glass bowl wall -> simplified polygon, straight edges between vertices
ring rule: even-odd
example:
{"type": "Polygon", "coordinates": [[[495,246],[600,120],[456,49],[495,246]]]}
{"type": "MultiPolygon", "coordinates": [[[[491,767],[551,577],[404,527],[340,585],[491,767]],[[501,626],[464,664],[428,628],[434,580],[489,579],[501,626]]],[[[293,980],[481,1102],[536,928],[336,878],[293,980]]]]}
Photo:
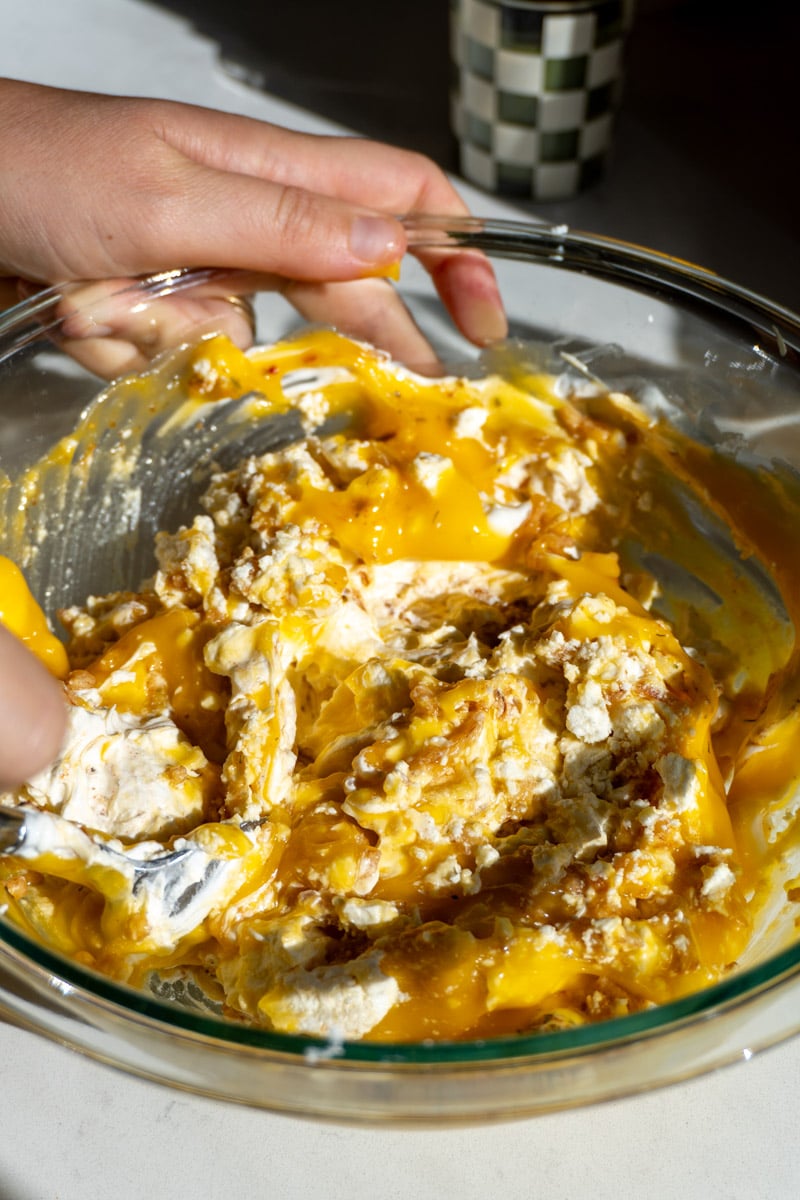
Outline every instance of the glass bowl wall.
{"type": "MultiPolygon", "coordinates": [[[[788,911],[746,965],[717,985],[674,1003],[616,1020],[572,1030],[475,1042],[402,1045],[331,1042],[264,1032],[146,995],[104,979],[42,948],[0,916],[0,1009],[11,1019],[123,1069],[195,1092],[293,1113],[362,1121],[428,1123],[528,1115],[648,1089],[732,1062],[800,1031],[800,946],[788,911]]],[[[409,227],[413,246],[479,247],[492,258],[509,315],[512,351],[545,366],[566,363],[611,385],[632,391],[697,438],[754,462],[800,468],[800,318],[698,268],[621,243],[543,226],[468,220],[454,224],[424,220],[409,227]]],[[[109,291],[75,286],[42,294],[0,316],[0,469],[14,479],[71,429],[104,383],[78,361],[67,335],[77,312],[87,329],[95,322],[101,339],[109,291]]],[[[68,531],[72,555],[38,554],[28,578],[49,610],[120,582],[97,576],[108,560],[97,540],[89,507],[64,510],[43,496],[53,547],[61,529],[68,531]]],[[[207,272],[180,272],[112,288],[114,308],[157,331],[167,304],[248,289],[248,281],[207,272]]],[[[494,351],[482,356],[454,331],[424,271],[409,258],[399,289],[442,364],[476,372],[499,362],[494,351]]],[[[255,295],[258,342],[274,341],[302,322],[282,301],[266,292],[255,295]]],[[[125,541],[113,568],[133,587],[141,578],[142,551],[136,537],[125,541]]],[[[230,326],[230,313],[216,303],[211,315],[199,305],[191,336],[230,326]]],[[[163,514],[155,506],[138,532],[148,546],[163,514]]],[[[6,508],[0,549],[18,553],[6,508]]],[[[166,333],[151,340],[161,350],[170,343],[166,333]]],[[[174,463],[176,483],[186,463],[174,463]]],[[[175,336],[187,337],[185,322],[175,336]]]]}

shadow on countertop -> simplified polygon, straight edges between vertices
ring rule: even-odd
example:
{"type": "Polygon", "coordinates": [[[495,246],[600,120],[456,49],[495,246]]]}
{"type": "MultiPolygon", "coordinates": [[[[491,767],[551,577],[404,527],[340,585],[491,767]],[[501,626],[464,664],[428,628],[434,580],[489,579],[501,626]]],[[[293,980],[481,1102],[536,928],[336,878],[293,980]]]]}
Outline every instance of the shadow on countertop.
{"type": "MultiPolygon", "coordinates": [[[[791,307],[800,308],[800,241],[796,176],[799,107],[796,58],[800,39],[800,5],[764,0],[757,7],[742,0],[640,0],[630,41],[625,91],[618,121],[613,157],[605,178],[574,200],[520,206],[545,219],[640,243],[699,263],[791,307]]],[[[402,7],[369,0],[311,0],[255,5],[246,0],[148,0],[185,18],[202,34],[217,43],[223,68],[247,83],[364,134],[427,153],[448,171],[458,171],[457,147],[449,129],[448,0],[404,0],[402,7]]]]}

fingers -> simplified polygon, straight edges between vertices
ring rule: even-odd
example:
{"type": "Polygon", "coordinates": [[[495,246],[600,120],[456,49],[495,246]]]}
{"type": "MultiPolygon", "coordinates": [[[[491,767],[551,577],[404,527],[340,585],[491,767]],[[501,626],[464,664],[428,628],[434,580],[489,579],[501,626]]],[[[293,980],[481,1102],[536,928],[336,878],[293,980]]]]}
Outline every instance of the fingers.
{"type": "Polygon", "coordinates": [[[93,373],[108,379],[146,368],[157,355],[211,331],[225,333],[243,350],[252,345],[254,329],[246,310],[236,305],[233,290],[270,288],[281,292],[302,316],[309,322],[334,326],[343,333],[374,344],[412,368],[425,369],[435,361],[435,354],[394,288],[386,280],[372,279],[330,284],[299,283],[272,276],[241,275],[210,283],[189,293],[166,296],[132,305],[129,280],[106,281],[81,287],[61,303],[62,348],[93,373]]]}
{"type": "MultiPolygon", "coordinates": [[[[396,214],[407,212],[461,217],[468,209],[442,171],[424,156],[357,138],[303,135],[243,117],[170,102],[97,96],[0,81],[0,144],[7,149],[18,179],[0,235],[0,262],[8,273],[43,281],[140,275],[188,265],[246,269],[305,283],[334,283],[387,273],[407,249],[407,236],[396,214]]],[[[462,259],[459,249],[415,249],[461,331],[479,345],[505,334],[505,318],[491,267],[476,255],[462,259]]],[[[137,366],[154,347],[145,328],[113,346],[114,321],[105,335],[103,374],[111,374],[137,366]],[[129,342],[140,352],[131,356],[129,342]]],[[[83,345],[93,356],[101,347],[83,345]]]]}
{"type": "MultiPolygon", "coordinates": [[[[444,174],[433,162],[421,155],[359,138],[333,138],[299,134],[221,113],[197,115],[203,111],[194,109],[179,113],[181,120],[166,127],[165,136],[190,159],[216,170],[247,174],[278,183],[293,193],[295,189],[327,196],[383,212],[455,216],[467,215],[468,208],[444,174]]],[[[421,250],[414,253],[431,274],[443,301],[464,335],[480,345],[507,335],[507,322],[494,274],[487,260],[481,254],[459,251],[421,250]]],[[[317,274],[316,279],[340,279],[341,274],[317,274]]],[[[304,271],[298,278],[314,278],[304,271]]]]}
{"type": "MultiPolygon", "coordinates": [[[[277,131],[269,125],[170,102],[104,97],[0,81],[0,148],[14,165],[15,187],[9,191],[0,238],[0,271],[46,282],[143,274],[184,266],[213,266],[251,268],[303,279],[348,279],[382,271],[399,260],[406,248],[403,227],[388,213],[372,212],[368,203],[341,199],[323,189],[302,186],[249,169],[249,161],[236,148],[259,131],[265,148],[277,131]]],[[[296,135],[280,135],[280,143],[293,146],[296,135]]],[[[329,145],[329,156],[336,157],[336,143],[329,145]]]]}
{"type": "Polygon", "coordinates": [[[71,293],[61,304],[61,344],[64,350],[89,370],[106,379],[146,368],[154,358],[188,340],[194,340],[210,332],[225,333],[242,350],[252,345],[254,329],[249,314],[235,303],[230,294],[232,289],[224,279],[204,288],[152,299],[139,300],[130,289],[134,281],[118,279],[89,285],[71,293]]]}
{"type": "Polygon", "coordinates": [[[413,210],[438,215],[467,215],[469,210],[443,172],[431,160],[422,155],[358,137],[324,136],[297,133],[255,120],[189,106],[169,105],[159,114],[163,121],[160,132],[166,141],[188,159],[221,172],[248,175],[289,187],[318,193],[367,209],[396,214],[413,210]]]}
{"type": "Polygon", "coordinates": [[[477,251],[458,250],[452,253],[440,254],[429,259],[429,265],[434,282],[441,299],[459,329],[469,340],[478,345],[487,345],[508,335],[508,324],[494,273],[488,260],[477,251]]]}
{"type": "Polygon", "coordinates": [[[46,766],[58,754],[64,734],[66,711],[62,687],[16,637],[0,624],[0,786],[11,787],[19,784],[46,766]]]}
{"type": "Polygon", "coordinates": [[[241,268],[307,281],[355,279],[384,271],[400,260],[407,244],[403,227],[394,217],[371,212],[317,192],[186,162],[178,165],[178,185],[147,202],[147,215],[136,244],[138,270],[156,270],[168,260],[172,265],[241,268]]]}
{"type": "MultiPolygon", "coordinates": [[[[183,207],[169,240],[183,264],[244,268],[304,283],[336,283],[366,277],[399,258],[406,246],[405,230],[396,219],[354,210],[340,200],[295,187],[221,172],[191,163],[182,202],[183,207]]],[[[463,335],[480,346],[506,336],[507,322],[494,273],[487,259],[476,251],[428,249],[415,253],[430,274],[441,298],[463,335]]],[[[413,189],[402,192],[401,199],[413,195],[413,189]]],[[[343,327],[346,314],[335,322],[343,327]]],[[[156,245],[152,258],[159,257],[156,245]]]]}
{"type": "MultiPolygon", "coordinates": [[[[435,353],[391,283],[376,278],[334,283],[291,282],[276,276],[240,272],[214,279],[187,292],[136,301],[132,280],[116,279],[86,285],[71,293],[60,305],[62,348],[85,367],[106,380],[147,368],[154,358],[182,343],[212,332],[226,333],[241,350],[251,346],[255,331],[248,312],[235,304],[234,293],[266,289],[279,291],[308,322],[333,326],[346,335],[374,344],[413,369],[427,371],[436,363],[435,353]]],[[[456,255],[443,255],[434,272],[435,281],[460,331],[478,344],[505,335],[504,317],[499,320],[491,299],[495,284],[492,272],[480,254],[462,250],[456,255]]]]}
{"type": "Polygon", "coordinates": [[[284,295],[305,318],[313,323],[333,325],[343,334],[371,343],[386,351],[393,358],[416,370],[426,370],[435,363],[435,353],[396,291],[387,281],[378,278],[341,283],[323,284],[291,283],[283,289],[284,295]]]}

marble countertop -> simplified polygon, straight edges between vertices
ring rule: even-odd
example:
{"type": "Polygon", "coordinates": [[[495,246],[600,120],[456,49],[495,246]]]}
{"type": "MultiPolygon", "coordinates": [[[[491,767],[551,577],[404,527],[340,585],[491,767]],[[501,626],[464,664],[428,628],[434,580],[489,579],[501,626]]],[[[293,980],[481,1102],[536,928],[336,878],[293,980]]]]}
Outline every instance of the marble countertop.
{"type": "MultiPolygon", "coordinates": [[[[800,1124],[800,1040],[795,1040],[710,1076],[601,1106],[479,1128],[414,1130],[360,1129],[291,1118],[204,1099],[127,1076],[10,1024],[0,1024],[5,1128],[0,1147],[0,1200],[78,1200],[106,1196],[127,1200],[160,1195],[176,1200],[238,1196],[304,1200],[310,1196],[363,1200],[369,1197],[477,1200],[500,1193],[508,1200],[529,1198],[691,1200],[711,1194],[743,1200],[780,1200],[798,1195],[797,1130],[800,1124]]],[[[137,0],[29,0],[23,5],[1,0],[0,73],[63,86],[165,96],[241,112],[312,132],[334,129],[331,119],[350,121],[344,102],[319,104],[329,119],[303,105],[303,87],[278,74],[270,92],[268,73],[242,54],[233,70],[223,68],[215,26],[196,17],[210,5],[137,0]]],[[[613,174],[593,193],[538,215],[646,243],[699,261],[789,304],[797,304],[797,236],[781,196],[765,195],[762,208],[750,179],[736,192],[729,175],[683,151],[680,136],[666,137],[668,123],[651,93],[650,102],[624,112],[613,174]],[[768,231],[769,262],[752,250],[768,231]]],[[[465,186],[462,191],[476,213],[519,217],[521,211],[465,186]]],[[[667,15],[663,5],[651,4],[647,36],[654,39],[667,15]]],[[[427,149],[447,165],[448,135],[442,127],[427,149]]],[[[413,142],[414,130],[386,128],[385,137],[413,142]]],[[[633,95],[648,93],[647,80],[638,80],[633,95]]],[[[238,59],[229,43],[223,56],[238,59]]],[[[681,121],[691,120],[684,101],[681,121]]]]}

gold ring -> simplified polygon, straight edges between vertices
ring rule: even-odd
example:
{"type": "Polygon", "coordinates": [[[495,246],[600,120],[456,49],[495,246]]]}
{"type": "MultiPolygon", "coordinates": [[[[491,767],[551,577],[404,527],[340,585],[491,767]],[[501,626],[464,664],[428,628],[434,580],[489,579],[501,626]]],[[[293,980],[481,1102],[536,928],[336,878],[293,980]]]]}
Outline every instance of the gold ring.
{"type": "Polygon", "coordinates": [[[231,307],[235,309],[245,318],[249,325],[252,333],[255,334],[256,328],[256,315],[253,300],[250,295],[238,295],[232,294],[224,296],[224,299],[231,307]]]}

